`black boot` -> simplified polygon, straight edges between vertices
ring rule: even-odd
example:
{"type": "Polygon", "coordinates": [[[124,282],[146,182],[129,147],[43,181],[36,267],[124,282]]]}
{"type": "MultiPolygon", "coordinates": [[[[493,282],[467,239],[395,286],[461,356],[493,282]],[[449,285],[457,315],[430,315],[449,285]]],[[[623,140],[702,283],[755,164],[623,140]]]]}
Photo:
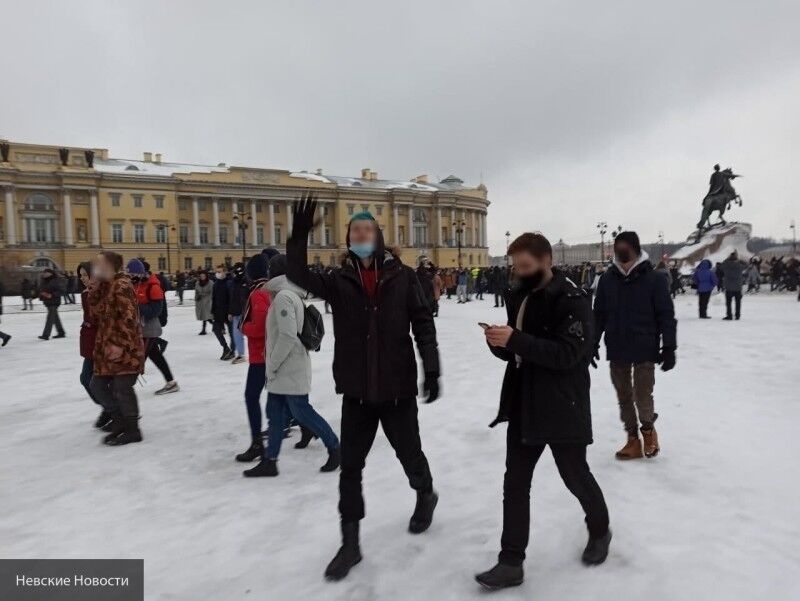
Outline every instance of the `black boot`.
{"type": "Polygon", "coordinates": [[[524,578],[524,574],[522,566],[514,566],[498,563],[494,567],[487,571],[476,575],[475,578],[477,582],[487,589],[493,590],[522,585],[524,578]]]}
{"type": "Polygon", "coordinates": [[[102,439],[105,444],[109,444],[120,435],[121,435],[124,430],[124,422],[122,416],[116,413],[111,413],[111,421],[104,426],[102,430],[110,432],[102,439]]]}
{"type": "Polygon", "coordinates": [[[124,417],[123,420],[124,430],[116,437],[105,443],[111,446],[119,446],[142,441],[142,434],[138,427],[138,416],[134,417],[124,417]]]}
{"type": "Polygon", "coordinates": [[[243,475],[246,477],[277,477],[279,473],[277,467],[277,461],[273,459],[263,458],[259,464],[248,470],[243,471],[243,475]]]}
{"type": "Polygon", "coordinates": [[[263,441],[259,439],[252,442],[249,448],[244,452],[236,455],[235,459],[239,462],[251,462],[259,458],[263,455],[263,441]]]}
{"type": "Polygon", "coordinates": [[[337,447],[333,449],[328,449],[328,459],[324,465],[320,468],[320,472],[332,472],[338,469],[341,462],[341,458],[340,447],[337,447]]]}
{"type": "Polygon", "coordinates": [[[612,535],[609,529],[604,536],[599,538],[592,538],[590,537],[584,550],[582,556],[582,560],[585,565],[597,565],[601,564],[606,560],[612,535]]]}
{"type": "Polygon", "coordinates": [[[111,414],[104,410],[103,409],[94,424],[94,428],[102,429],[106,426],[111,422],[111,414]]]}
{"type": "Polygon", "coordinates": [[[410,533],[418,534],[427,530],[431,524],[434,510],[438,502],[438,495],[432,488],[429,492],[421,491],[417,491],[417,503],[413,514],[410,520],[408,529],[410,533]]]}
{"type": "Polygon", "coordinates": [[[297,449],[302,449],[306,448],[312,439],[319,438],[312,431],[304,426],[301,426],[301,439],[293,447],[297,449]]]}
{"type": "Polygon", "coordinates": [[[341,523],[342,541],[342,545],[335,556],[328,565],[325,571],[325,577],[329,580],[338,581],[346,577],[352,567],[358,564],[362,558],[359,545],[359,522],[341,523]]]}

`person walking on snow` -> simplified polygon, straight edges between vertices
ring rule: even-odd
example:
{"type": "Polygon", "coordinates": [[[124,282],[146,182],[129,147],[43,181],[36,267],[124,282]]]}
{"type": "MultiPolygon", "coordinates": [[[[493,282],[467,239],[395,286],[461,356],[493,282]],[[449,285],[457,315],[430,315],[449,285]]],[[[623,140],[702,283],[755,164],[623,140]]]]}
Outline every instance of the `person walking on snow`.
{"type": "Polygon", "coordinates": [[[224,361],[232,359],[236,354],[235,343],[233,335],[229,309],[230,297],[230,280],[224,265],[218,265],[216,269],[212,292],[212,301],[211,312],[213,321],[212,330],[223,350],[220,359],[224,361]],[[225,337],[226,328],[230,337],[230,346],[225,337]]]}
{"type": "MultiPolygon", "coordinates": [[[[95,344],[97,333],[97,328],[92,316],[91,306],[88,297],[88,288],[92,280],[91,271],[91,263],[85,262],[78,264],[77,273],[81,288],[80,292],[83,315],[83,320],[81,324],[79,338],[79,351],[83,361],[82,369],[79,378],[81,384],[94,402],[102,408],[102,405],[93,392],[90,386],[94,368],[94,360],[95,344]]],[[[110,428],[111,415],[103,408],[95,422],[94,427],[99,429],[110,428]]]]}
{"type": "Polygon", "coordinates": [[[723,276],[723,286],[725,291],[726,311],[726,316],[722,319],[727,320],[734,320],[734,314],[732,311],[732,302],[735,306],[735,319],[740,320],[741,311],[742,293],[745,271],[747,267],[747,263],[739,260],[738,255],[735,250],[721,263],[721,269],[723,276]]]}
{"type": "Polygon", "coordinates": [[[53,269],[48,269],[43,270],[42,279],[42,283],[39,294],[39,298],[43,303],[47,310],[47,314],[45,326],[42,335],[38,337],[42,340],[49,340],[52,329],[54,326],[58,334],[52,338],[65,338],[65,332],[58,313],[58,307],[61,305],[64,288],[60,278],[53,269]]]}
{"type": "Polygon", "coordinates": [[[278,476],[277,461],[285,432],[291,416],[306,430],[311,432],[323,441],[328,451],[328,460],[319,470],[323,472],[333,472],[339,467],[340,459],[339,441],[329,424],[314,410],[309,401],[312,373],[309,352],[297,335],[302,332],[305,316],[305,308],[302,298],[308,296],[306,292],[288,280],[286,276],[286,257],[278,254],[269,261],[269,278],[266,287],[271,297],[271,307],[267,317],[267,338],[266,353],[268,440],[262,461],[255,467],[243,472],[246,477],[278,476]]]}
{"type": "Polygon", "coordinates": [[[212,322],[212,296],[213,286],[210,282],[207,271],[201,271],[198,275],[194,290],[195,309],[196,319],[202,322],[202,327],[198,335],[206,335],[206,324],[212,322]]]}
{"type": "MultiPolygon", "coordinates": [[[[596,328],[595,348],[599,350],[600,336],[604,334],[612,381],[617,393],[621,419],[627,434],[627,443],[615,454],[618,459],[631,459],[656,456],[660,449],[658,437],[654,425],[658,415],[654,409],[653,389],[655,382],[655,365],[660,363],[662,371],[669,371],[675,367],[677,342],[674,309],[667,279],[661,273],[655,272],[646,252],[641,249],[638,235],[631,231],[623,231],[614,239],[614,262],[599,280],[594,305],[594,313],[596,328]],[[639,424],[643,439],[639,438],[639,424]]],[[[599,360],[599,351],[594,356],[599,360]]]]}
{"type": "MultiPolygon", "coordinates": [[[[0,347],[3,347],[7,345],[11,338],[11,335],[5,333],[0,330],[0,347]]],[[[3,310],[2,312],[3,304],[4,286],[1,279],[0,281],[0,316],[2,316],[3,310]]]]}
{"type": "Polygon", "coordinates": [[[325,570],[325,576],[331,580],[341,580],[362,559],[359,542],[359,522],[365,516],[362,492],[362,470],[380,424],[392,445],[417,496],[416,506],[407,528],[413,534],[423,533],[430,526],[438,499],[427,460],[422,450],[417,413],[417,364],[409,330],[413,330],[425,375],[424,389],[428,395],[427,402],[434,402],[439,396],[439,358],[433,317],[414,270],[385,248],[381,231],[370,212],[357,213],[349,221],[346,239],[348,254],[341,269],[326,274],[308,269],[307,240],[313,227],[317,201],[309,194],[294,205],[292,237],[287,241],[288,279],[301,288],[331,303],[335,338],[333,370],[337,393],[343,394],[341,426],[341,468],[339,485],[342,545],[325,570]]]}
{"type": "Polygon", "coordinates": [[[229,320],[231,328],[232,346],[234,353],[232,364],[237,364],[245,362],[244,336],[241,329],[242,314],[248,298],[250,290],[247,282],[244,263],[238,262],[232,266],[232,278],[230,283],[228,312],[229,310],[229,320]]]}
{"type": "Polygon", "coordinates": [[[708,312],[709,299],[711,294],[718,285],[718,281],[715,271],[712,267],[711,261],[707,259],[703,259],[698,265],[693,275],[693,279],[698,295],[699,318],[704,319],[709,319],[708,312]]]}

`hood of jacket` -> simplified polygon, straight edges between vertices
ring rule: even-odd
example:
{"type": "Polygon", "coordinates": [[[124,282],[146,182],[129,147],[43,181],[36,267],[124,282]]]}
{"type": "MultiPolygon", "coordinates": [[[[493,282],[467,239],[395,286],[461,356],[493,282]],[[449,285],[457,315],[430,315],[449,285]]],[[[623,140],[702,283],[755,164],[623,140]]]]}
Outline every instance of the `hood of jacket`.
{"type": "Polygon", "coordinates": [[[705,270],[710,270],[712,266],[711,262],[707,259],[703,259],[698,265],[696,269],[696,270],[700,271],[705,270]]]}
{"type": "Polygon", "coordinates": [[[308,297],[308,292],[301,288],[289,280],[286,275],[281,275],[270,279],[266,283],[266,289],[271,295],[273,297],[281,291],[284,290],[289,290],[297,294],[302,300],[308,297]]]}
{"type": "Polygon", "coordinates": [[[649,257],[648,253],[643,250],[636,261],[627,273],[626,273],[616,257],[616,255],[613,260],[613,265],[619,273],[621,275],[624,277],[628,277],[634,274],[637,270],[642,265],[646,262],[650,265],[649,257]]]}

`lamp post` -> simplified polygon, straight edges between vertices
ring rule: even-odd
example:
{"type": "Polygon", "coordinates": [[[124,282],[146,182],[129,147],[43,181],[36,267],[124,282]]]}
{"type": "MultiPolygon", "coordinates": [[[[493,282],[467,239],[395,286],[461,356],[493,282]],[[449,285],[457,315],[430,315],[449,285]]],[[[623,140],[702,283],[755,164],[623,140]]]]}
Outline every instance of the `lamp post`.
{"type": "Polygon", "coordinates": [[[505,257],[506,267],[510,266],[509,265],[509,258],[508,249],[510,245],[510,235],[511,237],[510,231],[505,232],[506,242],[506,250],[505,257]]]}
{"type": "Polygon", "coordinates": [[[462,267],[462,235],[465,231],[466,223],[465,221],[457,221],[452,224],[455,228],[457,247],[457,258],[458,268],[461,269],[462,267]]]}
{"type": "Polygon", "coordinates": [[[793,240],[792,245],[793,251],[793,255],[797,256],[797,252],[796,229],[796,225],[795,220],[792,220],[789,227],[792,231],[792,238],[793,240]]]}
{"type": "Polygon", "coordinates": [[[233,219],[238,227],[240,240],[242,245],[242,259],[245,263],[247,259],[246,244],[246,232],[252,217],[249,213],[240,211],[233,214],[233,219]]]}
{"type": "Polygon", "coordinates": [[[664,255],[664,235],[663,231],[659,230],[658,233],[658,240],[660,247],[660,259],[662,259],[663,261],[664,255]]]}
{"type": "Polygon", "coordinates": [[[174,233],[176,231],[176,227],[172,224],[160,224],[159,229],[163,232],[165,239],[166,250],[167,268],[167,272],[171,274],[172,273],[171,266],[170,239],[169,232],[171,229],[174,233]]]}
{"type": "Polygon", "coordinates": [[[602,221],[597,223],[597,228],[599,231],[601,237],[600,256],[600,261],[603,262],[605,261],[605,256],[604,237],[607,232],[608,227],[606,222],[602,221]]]}

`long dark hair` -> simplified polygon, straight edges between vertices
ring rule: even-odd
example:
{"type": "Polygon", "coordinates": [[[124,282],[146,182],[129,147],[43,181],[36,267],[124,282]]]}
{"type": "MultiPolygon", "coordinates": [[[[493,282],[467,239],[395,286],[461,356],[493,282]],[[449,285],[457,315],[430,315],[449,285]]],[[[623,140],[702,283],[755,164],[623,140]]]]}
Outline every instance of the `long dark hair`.
{"type": "Polygon", "coordinates": [[[78,281],[79,291],[82,292],[86,287],[83,283],[81,279],[81,272],[82,270],[91,278],[92,271],[91,266],[91,262],[82,262],[77,266],[76,273],[78,281]]]}

